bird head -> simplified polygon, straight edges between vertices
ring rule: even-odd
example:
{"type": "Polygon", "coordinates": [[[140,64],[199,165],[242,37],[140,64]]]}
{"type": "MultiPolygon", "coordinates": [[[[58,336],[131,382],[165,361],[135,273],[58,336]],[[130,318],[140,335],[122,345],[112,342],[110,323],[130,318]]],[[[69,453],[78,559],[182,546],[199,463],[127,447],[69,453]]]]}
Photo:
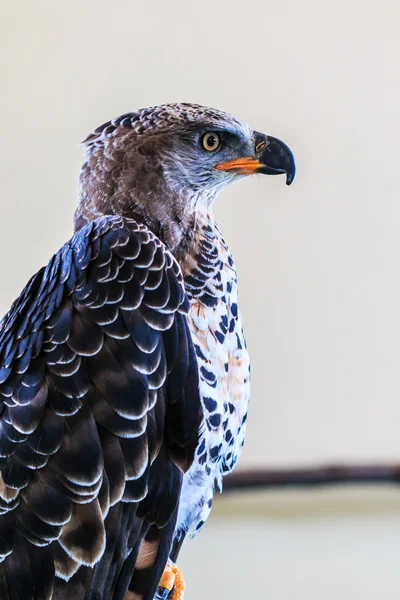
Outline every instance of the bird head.
{"type": "Polygon", "coordinates": [[[217,193],[231,181],[254,173],[269,174],[285,174],[288,186],[295,177],[295,164],[292,152],[282,141],[254,130],[246,123],[224,112],[191,104],[169,104],[145,109],[123,115],[101,126],[88,136],[84,142],[86,153],[80,177],[80,201],[75,217],[75,228],[79,230],[86,222],[104,214],[118,214],[136,219],[144,223],[174,251],[193,229],[197,213],[210,211],[217,193]]]}

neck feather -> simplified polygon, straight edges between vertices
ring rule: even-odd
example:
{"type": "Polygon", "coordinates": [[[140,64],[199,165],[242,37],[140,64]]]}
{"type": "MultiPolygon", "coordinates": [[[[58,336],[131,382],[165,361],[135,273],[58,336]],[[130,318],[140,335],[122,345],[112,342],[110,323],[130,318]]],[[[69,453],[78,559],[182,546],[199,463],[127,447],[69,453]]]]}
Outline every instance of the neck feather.
{"type": "Polygon", "coordinates": [[[198,223],[203,223],[205,219],[213,220],[211,208],[217,192],[217,189],[194,189],[185,177],[178,178],[182,183],[179,189],[176,185],[177,178],[171,177],[171,169],[161,162],[157,155],[151,155],[151,147],[129,147],[133,140],[126,136],[124,139],[109,140],[107,145],[93,146],[88,149],[80,175],[80,187],[79,204],[74,217],[76,231],[89,222],[103,215],[118,215],[128,218],[132,218],[145,225],[164,242],[167,247],[178,257],[185,256],[193,247],[198,223]]]}

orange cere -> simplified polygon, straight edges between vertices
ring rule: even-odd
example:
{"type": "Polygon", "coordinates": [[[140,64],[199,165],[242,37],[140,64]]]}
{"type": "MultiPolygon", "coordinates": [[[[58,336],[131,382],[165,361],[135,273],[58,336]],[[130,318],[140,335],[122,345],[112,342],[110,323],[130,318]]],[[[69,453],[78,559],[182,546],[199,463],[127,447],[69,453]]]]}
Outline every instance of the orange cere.
{"type": "Polygon", "coordinates": [[[239,170],[241,174],[252,174],[256,172],[258,168],[262,166],[262,163],[257,159],[251,157],[249,158],[240,158],[218,164],[215,169],[228,171],[229,170],[239,170]]]}

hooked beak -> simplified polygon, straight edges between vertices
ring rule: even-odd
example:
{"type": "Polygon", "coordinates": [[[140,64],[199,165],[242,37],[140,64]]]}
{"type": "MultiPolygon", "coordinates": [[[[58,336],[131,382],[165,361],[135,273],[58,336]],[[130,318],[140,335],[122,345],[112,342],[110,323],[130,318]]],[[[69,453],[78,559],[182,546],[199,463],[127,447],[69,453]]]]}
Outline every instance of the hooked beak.
{"type": "MultiPolygon", "coordinates": [[[[264,138],[265,144],[257,155],[252,157],[244,157],[221,163],[215,169],[226,171],[235,170],[242,175],[247,175],[255,173],[259,173],[273,175],[286,173],[286,184],[290,185],[294,179],[296,170],[294,157],[289,147],[280,140],[269,135],[264,138]]],[[[258,143],[257,147],[261,146],[258,143]]]]}

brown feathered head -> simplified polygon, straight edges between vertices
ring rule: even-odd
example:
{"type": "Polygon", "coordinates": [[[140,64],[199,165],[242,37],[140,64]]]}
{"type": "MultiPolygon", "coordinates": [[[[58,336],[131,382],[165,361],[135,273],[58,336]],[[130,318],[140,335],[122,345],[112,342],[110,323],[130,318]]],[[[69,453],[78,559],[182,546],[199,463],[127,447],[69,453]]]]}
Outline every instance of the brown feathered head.
{"type": "Polygon", "coordinates": [[[80,201],[75,216],[75,230],[79,229],[87,222],[105,214],[116,214],[133,218],[145,224],[174,251],[193,229],[198,211],[208,211],[219,190],[236,178],[254,173],[274,174],[285,173],[288,186],[295,176],[295,164],[292,152],[284,143],[277,139],[255,131],[247,124],[224,112],[191,104],[171,104],[144,109],[123,115],[97,128],[84,142],[86,149],[85,159],[80,176],[80,201]]]}

